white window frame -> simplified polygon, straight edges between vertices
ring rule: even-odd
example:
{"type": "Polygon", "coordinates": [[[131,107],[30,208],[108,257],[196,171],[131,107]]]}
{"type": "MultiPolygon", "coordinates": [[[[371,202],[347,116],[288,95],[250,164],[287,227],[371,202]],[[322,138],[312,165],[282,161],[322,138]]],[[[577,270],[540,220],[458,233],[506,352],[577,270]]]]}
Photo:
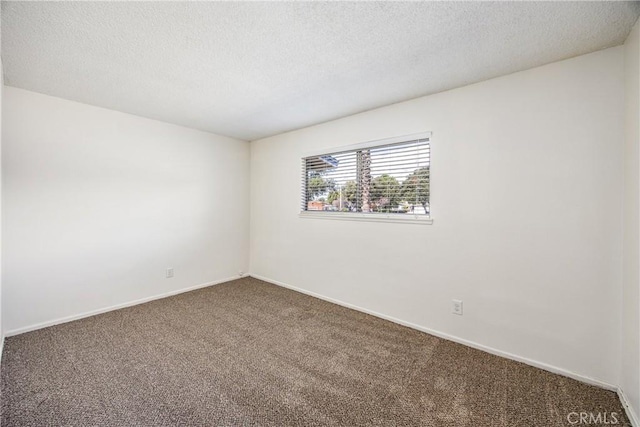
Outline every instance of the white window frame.
{"type": "MultiPolygon", "coordinates": [[[[331,212],[300,210],[299,217],[309,219],[340,220],[397,223],[407,223],[427,225],[433,224],[433,218],[431,214],[427,215],[396,214],[380,213],[372,212],[368,213],[354,212],[331,212]]],[[[349,151],[355,151],[387,145],[411,141],[428,138],[430,146],[430,158],[431,160],[432,132],[422,132],[414,134],[400,136],[337,147],[330,147],[305,153],[302,157],[303,160],[308,157],[326,155],[333,153],[349,151]]],[[[305,172],[303,164],[300,176],[305,172]]]]}

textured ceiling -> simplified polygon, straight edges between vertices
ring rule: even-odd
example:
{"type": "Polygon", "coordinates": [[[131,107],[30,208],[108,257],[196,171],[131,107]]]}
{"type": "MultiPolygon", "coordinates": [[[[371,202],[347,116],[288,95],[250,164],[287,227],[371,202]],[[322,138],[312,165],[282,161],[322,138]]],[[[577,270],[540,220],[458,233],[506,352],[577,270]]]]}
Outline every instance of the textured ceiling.
{"type": "Polygon", "coordinates": [[[640,12],[639,2],[277,2],[273,3],[183,2],[2,2],[2,54],[5,84],[55,96],[244,139],[251,140],[529,68],[623,43],[640,12]]]}

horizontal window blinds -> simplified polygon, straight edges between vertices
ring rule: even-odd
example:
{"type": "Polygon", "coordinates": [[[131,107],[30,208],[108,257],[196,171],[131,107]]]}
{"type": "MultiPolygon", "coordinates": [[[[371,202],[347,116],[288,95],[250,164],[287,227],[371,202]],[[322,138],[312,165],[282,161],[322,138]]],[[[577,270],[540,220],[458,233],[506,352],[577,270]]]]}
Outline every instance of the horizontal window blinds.
{"type": "Polygon", "coordinates": [[[329,153],[302,158],[302,181],[301,210],[307,211],[346,212],[429,215],[430,150],[429,137],[390,144],[329,153]]]}

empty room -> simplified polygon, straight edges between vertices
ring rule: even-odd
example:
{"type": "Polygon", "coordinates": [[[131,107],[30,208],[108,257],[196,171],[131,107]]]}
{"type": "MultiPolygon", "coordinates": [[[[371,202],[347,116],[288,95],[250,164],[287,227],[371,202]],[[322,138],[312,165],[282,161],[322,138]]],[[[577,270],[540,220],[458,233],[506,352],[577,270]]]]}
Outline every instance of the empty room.
{"type": "Polygon", "coordinates": [[[0,83],[1,139],[0,421],[2,426],[370,426],[511,427],[640,426],[640,1],[515,1],[511,2],[393,1],[209,1],[1,1],[0,83]]]}

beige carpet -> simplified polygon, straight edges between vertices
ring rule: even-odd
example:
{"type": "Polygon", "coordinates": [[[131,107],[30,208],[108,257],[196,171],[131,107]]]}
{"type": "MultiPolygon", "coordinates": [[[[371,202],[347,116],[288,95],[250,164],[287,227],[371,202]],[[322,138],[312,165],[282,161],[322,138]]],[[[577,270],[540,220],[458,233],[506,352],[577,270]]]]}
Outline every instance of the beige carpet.
{"type": "Polygon", "coordinates": [[[2,363],[2,426],[362,426],[461,426],[478,427],[569,426],[568,415],[573,412],[616,413],[621,425],[628,425],[621,406],[614,393],[441,339],[258,280],[247,278],[6,339],[2,363]]]}

